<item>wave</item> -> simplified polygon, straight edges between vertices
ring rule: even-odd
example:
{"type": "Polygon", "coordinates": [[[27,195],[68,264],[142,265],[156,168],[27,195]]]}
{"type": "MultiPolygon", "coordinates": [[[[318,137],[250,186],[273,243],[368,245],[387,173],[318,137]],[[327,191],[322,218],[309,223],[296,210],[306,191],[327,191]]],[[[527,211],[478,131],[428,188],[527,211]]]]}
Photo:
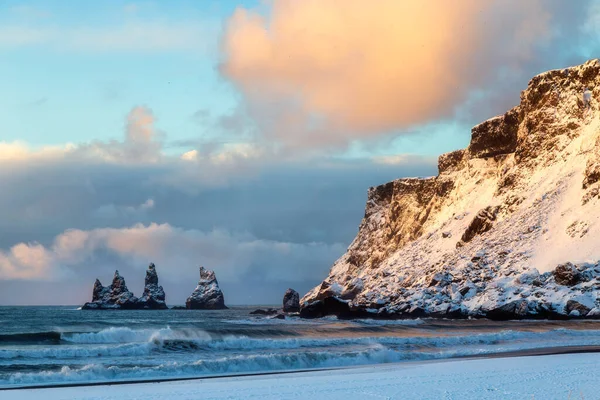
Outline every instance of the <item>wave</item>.
{"type": "Polygon", "coordinates": [[[126,344],[117,346],[55,346],[43,348],[31,349],[0,349],[0,360],[29,359],[71,359],[85,357],[110,357],[137,356],[149,355],[155,348],[149,344],[126,344]]]}
{"type": "Polygon", "coordinates": [[[553,340],[558,340],[563,344],[575,338],[586,338],[585,343],[591,345],[600,345],[600,331],[580,331],[561,328],[545,332],[528,332],[508,330],[499,332],[464,335],[406,337],[388,336],[329,338],[296,338],[274,339],[259,339],[244,337],[226,337],[221,340],[205,344],[212,349],[227,350],[293,349],[363,345],[379,345],[407,349],[418,347],[428,347],[435,348],[457,346],[482,345],[492,345],[510,341],[524,341],[528,340],[543,341],[547,344],[551,344],[553,340]]]}
{"type": "Polygon", "coordinates": [[[185,329],[173,330],[169,327],[161,329],[147,329],[135,330],[123,327],[112,327],[98,332],[82,333],[69,333],[61,335],[61,339],[66,342],[84,344],[110,344],[129,343],[152,342],[158,342],[166,340],[174,340],[178,339],[185,340],[210,340],[211,336],[208,332],[201,330],[185,329]]]}
{"type": "Polygon", "coordinates": [[[31,373],[13,373],[5,383],[9,385],[31,385],[49,383],[114,381],[141,379],[205,376],[244,373],[338,367],[403,361],[411,357],[397,351],[381,348],[361,351],[347,352],[311,352],[287,354],[274,353],[268,354],[239,355],[208,359],[204,359],[193,362],[183,363],[168,363],[146,368],[132,367],[106,366],[98,364],[92,364],[77,368],[65,366],[58,371],[47,371],[31,373]]]}
{"type": "Polygon", "coordinates": [[[306,349],[310,350],[350,348],[372,348],[378,346],[405,352],[417,350],[459,348],[478,346],[491,346],[512,343],[533,346],[543,343],[545,347],[576,345],[600,345],[600,330],[572,330],[561,328],[543,332],[537,332],[506,330],[499,332],[463,335],[425,336],[404,336],[314,337],[258,338],[237,335],[215,336],[205,331],[188,329],[176,330],[167,327],[159,330],[134,330],[127,328],[112,328],[93,333],[77,333],[61,334],[61,340],[70,344],[40,348],[0,349],[0,360],[23,359],[71,359],[81,357],[116,357],[141,356],[164,352],[193,353],[214,352],[249,352],[306,349]]]}
{"type": "Polygon", "coordinates": [[[544,347],[542,342],[532,346],[512,344],[504,347],[486,348],[453,348],[442,351],[416,352],[408,352],[377,345],[367,349],[343,351],[306,351],[291,353],[258,353],[206,358],[190,362],[171,362],[147,367],[92,364],[79,367],[64,366],[59,370],[26,373],[18,372],[10,375],[4,382],[0,379],[0,385],[23,386],[42,384],[84,382],[112,382],[176,377],[181,378],[225,375],[230,374],[268,372],[344,367],[364,365],[426,360],[493,354],[544,347]]]}

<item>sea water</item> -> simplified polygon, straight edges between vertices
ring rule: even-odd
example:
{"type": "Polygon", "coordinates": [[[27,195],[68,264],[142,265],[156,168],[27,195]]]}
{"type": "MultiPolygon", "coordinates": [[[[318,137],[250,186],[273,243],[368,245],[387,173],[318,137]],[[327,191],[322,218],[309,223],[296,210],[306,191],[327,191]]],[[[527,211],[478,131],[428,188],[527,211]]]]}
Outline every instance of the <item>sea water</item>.
{"type": "Polygon", "coordinates": [[[496,322],[484,320],[404,320],[392,321],[370,320],[339,320],[334,317],[310,320],[293,317],[282,320],[249,315],[254,306],[215,311],[185,310],[126,311],[122,310],[90,311],[80,310],[75,307],[0,307],[0,388],[72,383],[81,383],[195,377],[352,366],[359,365],[499,354],[525,350],[571,346],[600,346],[600,321],[542,321],[496,322]]]}

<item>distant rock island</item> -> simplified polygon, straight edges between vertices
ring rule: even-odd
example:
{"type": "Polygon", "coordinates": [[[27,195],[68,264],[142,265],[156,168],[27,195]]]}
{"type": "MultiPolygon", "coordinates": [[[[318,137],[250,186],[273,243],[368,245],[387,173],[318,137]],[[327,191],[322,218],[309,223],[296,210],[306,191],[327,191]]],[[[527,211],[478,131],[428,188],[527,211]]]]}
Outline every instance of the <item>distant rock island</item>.
{"type": "Polygon", "coordinates": [[[262,309],[258,309],[251,312],[250,311],[250,315],[256,315],[265,316],[272,319],[284,319],[288,316],[293,315],[299,315],[298,313],[300,310],[299,293],[293,289],[289,288],[284,295],[282,305],[284,306],[280,309],[272,308],[262,309]]]}
{"type": "Polygon", "coordinates": [[[84,304],[81,309],[90,310],[121,309],[135,310],[133,309],[166,309],[168,308],[165,302],[165,293],[162,287],[158,285],[158,277],[155,266],[152,262],[146,271],[145,286],[142,297],[138,298],[127,288],[124,278],[120,275],[118,269],[115,273],[111,285],[104,287],[98,279],[94,282],[92,301],[84,304]]]}
{"type": "Polygon", "coordinates": [[[191,295],[186,299],[186,309],[201,309],[208,310],[227,309],[224,302],[224,296],[218,284],[215,273],[214,271],[206,269],[202,265],[199,269],[200,273],[200,279],[197,286],[191,295]]]}

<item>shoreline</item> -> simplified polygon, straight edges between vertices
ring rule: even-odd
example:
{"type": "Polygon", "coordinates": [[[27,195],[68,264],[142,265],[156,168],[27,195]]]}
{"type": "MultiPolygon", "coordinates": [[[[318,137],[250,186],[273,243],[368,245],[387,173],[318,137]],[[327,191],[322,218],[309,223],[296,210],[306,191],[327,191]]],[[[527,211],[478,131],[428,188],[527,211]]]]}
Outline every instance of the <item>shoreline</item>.
{"type": "Polygon", "coordinates": [[[277,373],[267,375],[219,377],[219,379],[201,379],[157,384],[150,382],[128,385],[112,385],[14,391],[5,397],[15,400],[36,400],[42,398],[46,400],[119,400],[129,398],[156,400],[193,400],[204,398],[215,400],[236,399],[286,400],[315,399],[339,400],[398,399],[407,400],[440,399],[458,399],[462,400],[540,398],[547,399],[594,398],[597,393],[597,377],[600,373],[600,361],[597,354],[561,354],[525,357],[482,358],[472,359],[447,359],[434,361],[380,364],[349,368],[303,372],[285,375],[277,373]]]}
{"type": "Polygon", "coordinates": [[[123,386],[141,384],[154,384],[198,381],[199,383],[221,379],[252,378],[275,376],[289,376],[323,372],[350,371],[368,368],[414,366],[445,363],[449,362],[482,360],[501,359],[569,355],[579,354],[600,353],[600,344],[591,346],[570,346],[550,347],[476,355],[460,356],[429,360],[369,364],[339,367],[307,369],[291,370],[283,370],[202,376],[141,379],[117,381],[85,382],[63,383],[8,387],[0,388],[0,392],[18,392],[31,390],[58,389],[117,386],[123,386]]]}

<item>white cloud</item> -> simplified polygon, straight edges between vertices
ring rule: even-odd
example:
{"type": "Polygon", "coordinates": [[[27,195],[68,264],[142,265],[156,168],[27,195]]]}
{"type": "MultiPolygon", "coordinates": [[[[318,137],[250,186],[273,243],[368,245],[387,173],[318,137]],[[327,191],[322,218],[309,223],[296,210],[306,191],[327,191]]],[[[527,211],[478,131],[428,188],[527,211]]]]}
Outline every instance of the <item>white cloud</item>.
{"type": "Polygon", "coordinates": [[[62,146],[45,146],[37,148],[33,148],[26,143],[18,141],[8,142],[4,142],[0,141],[0,163],[4,162],[25,161],[33,159],[54,159],[63,157],[73,151],[76,147],[74,144],[68,143],[62,146]]]}
{"type": "Polygon", "coordinates": [[[183,160],[188,161],[193,161],[197,160],[198,156],[198,151],[196,150],[191,150],[182,154],[180,158],[183,160]]]}

